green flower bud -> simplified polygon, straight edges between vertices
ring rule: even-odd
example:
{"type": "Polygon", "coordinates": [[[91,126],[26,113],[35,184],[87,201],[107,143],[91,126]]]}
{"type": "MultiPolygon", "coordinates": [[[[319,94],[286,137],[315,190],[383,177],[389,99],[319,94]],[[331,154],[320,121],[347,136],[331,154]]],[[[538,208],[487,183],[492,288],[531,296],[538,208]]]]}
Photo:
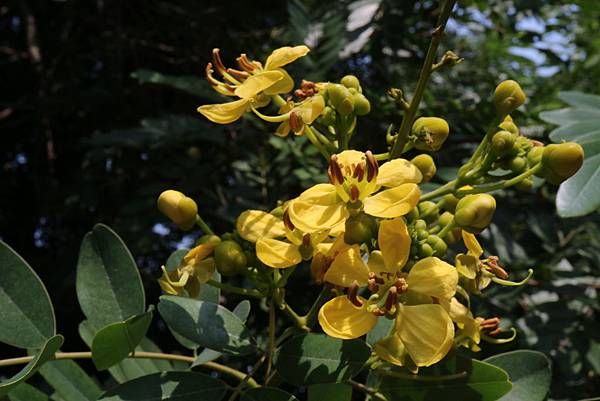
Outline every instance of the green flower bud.
{"type": "Polygon", "coordinates": [[[282,206],[278,206],[270,211],[269,214],[270,214],[280,219],[282,219],[284,214],[284,210],[282,206]]]}
{"type": "Polygon", "coordinates": [[[326,106],[323,111],[321,115],[319,116],[318,121],[322,124],[328,126],[335,124],[336,118],[336,113],[334,109],[332,107],[326,106]]]}
{"type": "Polygon", "coordinates": [[[418,206],[419,212],[421,217],[428,222],[431,222],[437,219],[438,216],[439,208],[435,202],[426,201],[424,202],[420,202],[418,206]]]}
{"type": "Polygon", "coordinates": [[[329,83],[327,87],[327,92],[329,96],[329,101],[332,107],[340,114],[344,116],[350,114],[353,110],[352,94],[350,92],[345,86],[338,84],[333,84],[329,83]]]}
{"type": "Polygon", "coordinates": [[[516,139],[515,135],[507,131],[497,131],[492,138],[490,151],[492,154],[500,157],[505,155],[510,152],[513,148],[516,139]]]}
{"type": "Polygon", "coordinates": [[[484,229],[489,226],[495,212],[496,204],[494,197],[488,194],[474,194],[463,197],[458,203],[456,207],[456,212],[454,218],[455,223],[464,230],[475,234],[480,232],[484,229]]]}
{"type": "Polygon", "coordinates": [[[541,146],[536,146],[532,148],[531,148],[527,154],[527,159],[530,166],[533,166],[537,164],[541,161],[543,152],[544,152],[545,147],[541,146]]]}
{"type": "Polygon", "coordinates": [[[182,230],[189,230],[194,226],[196,219],[198,209],[196,203],[190,198],[178,191],[172,190],[168,190],[161,193],[157,201],[157,208],[182,230]]]}
{"type": "Polygon", "coordinates": [[[220,243],[221,242],[221,238],[215,235],[208,234],[201,236],[196,242],[196,246],[198,245],[207,243],[216,245],[220,243]]]}
{"type": "Polygon", "coordinates": [[[429,236],[429,232],[425,229],[419,229],[416,231],[417,237],[420,241],[421,240],[427,239],[429,236]]]}
{"type": "Polygon", "coordinates": [[[504,120],[498,127],[502,130],[507,131],[515,135],[519,135],[519,129],[512,119],[509,115],[507,115],[504,120]]]}
{"type": "Polygon", "coordinates": [[[359,91],[360,93],[361,88],[360,83],[357,77],[353,75],[346,75],[341,79],[340,83],[347,88],[353,88],[359,91]]]}
{"type": "Polygon", "coordinates": [[[415,230],[426,230],[427,228],[427,223],[425,220],[419,219],[420,220],[416,220],[414,226],[415,230]]]}
{"type": "Polygon", "coordinates": [[[451,213],[454,213],[457,205],[459,201],[459,199],[452,194],[446,194],[442,199],[440,206],[443,209],[451,213]]]}
{"type": "Polygon", "coordinates": [[[431,245],[427,243],[425,243],[419,245],[418,256],[421,258],[429,257],[434,255],[435,251],[431,245]]]}
{"type": "Polygon", "coordinates": [[[415,148],[421,150],[435,151],[439,150],[449,135],[449,127],[447,122],[441,118],[433,117],[422,117],[415,120],[412,129],[412,133],[416,138],[414,145],[415,148]]]}
{"type": "Polygon", "coordinates": [[[343,99],[337,106],[336,109],[339,115],[346,116],[351,114],[354,110],[354,104],[352,95],[350,94],[348,98],[343,99]]]}
{"type": "Polygon", "coordinates": [[[439,236],[435,235],[431,235],[427,238],[426,242],[433,248],[434,252],[434,256],[443,257],[446,253],[448,249],[448,246],[439,236]]]}
{"type": "Polygon", "coordinates": [[[218,272],[224,276],[232,276],[238,274],[247,264],[247,257],[239,244],[230,240],[226,240],[217,245],[214,251],[214,255],[218,272]]]}
{"type": "Polygon", "coordinates": [[[521,173],[525,171],[527,167],[527,159],[523,157],[515,157],[509,161],[508,166],[510,170],[516,173],[521,173]]]}
{"type": "Polygon", "coordinates": [[[508,115],[525,102],[526,96],[518,83],[513,80],[507,80],[500,83],[496,88],[494,94],[494,104],[499,115],[508,115]]]}
{"type": "Polygon", "coordinates": [[[451,223],[454,218],[454,215],[451,213],[447,211],[443,213],[442,213],[439,218],[438,220],[442,227],[446,226],[451,223]]]}
{"type": "Polygon", "coordinates": [[[356,115],[361,116],[368,114],[370,112],[371,106],[369,100],[363,95],[359,93],[353,95],[354,109],[356,115]]]}
{"type": "Polygon", "coordinates": [[[422,184],[428,182],[436,173],[436,167],[433,159],[430,155],[426,154],[419,154],[410,161],[419,169],[423,176],[422,184]]]}
{"type": "Polygon", "coordinates": [[[545,147],[542,157],[542,170],[544,178],[549,182],[555,185],[558,185],[576,173],[582,165],[584,157],[584,152],[582,146],[574,142],[565,142],[558,144],[552,144],[545,147]]]}
{"type": "Polygon", "coordinates": [[[350,245],[357,244],[368,243],[376,236],[378,229],[376,220],[372,217],[363,213],[347,218],[345,225],[344,242],[350,245]]]}
{"type": "Polygon", "coordinates": [[[529,178],[524,179],[515,185],[515,188],[519,190],[526,191],[528,191],[532,189],[534,183],[532,178],[528,177],[529,178]]]}

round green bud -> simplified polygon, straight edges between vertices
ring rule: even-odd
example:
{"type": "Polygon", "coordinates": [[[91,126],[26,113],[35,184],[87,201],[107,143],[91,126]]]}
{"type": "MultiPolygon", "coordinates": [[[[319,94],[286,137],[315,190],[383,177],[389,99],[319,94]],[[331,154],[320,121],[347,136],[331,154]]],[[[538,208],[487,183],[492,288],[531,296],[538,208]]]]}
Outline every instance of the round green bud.
{"type": "Polygon", "coordinates": [[[418,256],[422,258],[428,257],[434,255],[435,251],[431,245],[427,243],[425,243],[419,245],[418,256]]]}
{"type": "Polygon", "coordinates": [[[524,172],[527,168],[528,162],[527,164],[527,159],[523,157],[515,157],[509,161],[508,166],[510,170],[516,173],[520,173],[524,172]]]}
{"type": "Polygon", "coordinates": [[[480,232],[484,229],[489,226],[495,212],[496,204],[494,197],[488,194],[472,194],[464,197],[457,203],[454,221],[461,229],[475,234],[480,232]]]}
{"type": "Polygon", "coordinates": [[[174,224],[178,225],[180,229],[185,230],[191,229],[195,225],[198,208],[194,200],[186,196],[181,192],[173,190],[168,190],[161,193],[157,201],[157,206],[159,210],[171,220],[174,224]]]}
{"type": "Polygon", "coordinates": [[[433,159],[430,155],[426,154],[421,154],[414,157],[411,161],[419,170],[422,174],[423,178],[422,183],[428,182],[436,173],[436,168],[435,163],[433,159]]]}
{"type": "Polygon", "coordinates": [[[508,115],[525,102],[526,96],[518,83],[513,80],[505,80],[496,87],[494,94],[494,103],[496,110],[499,115],[508,115]]]}
{"type": "Polygon", "coordinates": [[[425,229],[419,229],[416,231],[417,237],[420,241],[421,240],[427,239],[429,236],[429,232],[425,229]]]}
{"type": "Polygon", "coordinates": [[[451,213],[447,211],[443,213],[442,213],[439,218],[438,220],[439,222],[443,227],[446,226],[452,222],[454,218],[454,215],[451,213]]]}
{"type": "Polygon", "coordinates": [[[566,142],[558,144],[552,144],[545,147],[542,157],[542,170],[544,178],[549,182],[555,185],[558,185],[576,173],[580,168],[583,162],[584,156],[583,148],[578,144],[574,142],[566,142]]]}
{"type": "Polygon", "coordinates": [[[505,155],[511,151],[516,139],[515,135],[507,131],[497,131],[492,138],[490,151],[492,154],[500,157],[505,155]]]}
{"type": "Polygon", "coordinates": [[[221,242],[221,238],[215,235],[209,234],[208,234],[201,236],[196,242],[196,246],[202,244],[207,244],[205,243],[217,245],[221,242]]]}
{"type": "Polygon", "coordinates": [[[357,214],[359,215],[349,217],[346,221],[345,225],[344,242],[350,245],[368,243],[376,236],[378,228],[376,220],[372,217],[363,213],[357,214]]]}
{"type": "Polygon", "coordinates": [[[236,242],[230,240],[226,240],[218,244],[214,250],[214,255],[218,272],[224,276],[232,276],[238,274],[247,264],[247,258],[240,245],[236,242]]]}
{"type": "Polygon", "coordinates": [[[353,95],[354,109],[356,115],[361,116],[368,114],[370,112],[371,106],[369,100],[362,94],[358,93],[353,95]]]}
{"type": "Polygon", "coordinates": [[[331,83],[327,85],[327,93],[329,97],[329,102],[331,106],[337,110],[342,102],[347,99],[351,99],[352,97],[351,93],[345,86],[338,84],[331,83]]]}
{"type": "Polygon", "coordinates": [[[443,209],[449,212],[454,213],[457,205],[459,201],[459,199],[452,194],[447,194],[443,196],[440,206],[443,209]]]}
{"type": "Polygon", "coordinates": [[[341,84],[347,88],[353,88],[359,91],[360,91],[361,88],[360,83],[357,77],[353,75],[345,75],[340,81],[341,84]]]}
{"type": "Polygon", "coordinates": [[[348,98],[343,99],[337,106],[336,109],[339,115],[346,116],[351,114],[354,110],[354,104],[352,95],[350,94],[348,98]]]}
{"type": "Polygon", "coordinates": [[[336,114],[335,110],[331,107],[330,106],[326,106],[323,111],[321,115],[319,116],[318,121],[322,124],[328,126],[335,124],[336,118],[336,114]]]}
{"type": "Polygon", "coordinates": [[[439,211],[439,208],[435,202],[427,201],[423,202],[420,202],[418,206],[419,211],[421,218],[429,222],[435,220],[439,211]]]}
{"type": "Polygon", "coordinates": [[[532,189],[534,184],[533,179],[529,177],[525,179],[524,179],[516,184],[515,187],[516,189],[524,191],[528,191],[532,189]]]}
{"type": "Polygon", "coordinates": [[[413,124],[412,129],[412,133],[416,138],[414,143],[414,147],[419,150],[434,151],[439,150],[449,135],[449,128],[448,124],[444,119],[436,117],[419,117],[413,124]]]}
{"type": "Polygon", "coordinates": [[[543,152],[544,152],[545,147],[541,146],[536,146],[531,148],[527,154],[527,159],[530,166],[533,166],[537,164],[541,161],[543,152]]]}
{"type": "Polygon", "coordinates": [[[431,235],[427,238],[426,242],[433,248],[434,252],[434,256],[443,257],[446,253],[448,249],[448,246],[439,236],[435,235],[431,235]]]}
{"type": "Polygon", "coordinates": [[[420,220],[416,220],[414,226],[415,230],[426,230],[427,228],[427,223],[425,220],[419,219],[420,220]]]}

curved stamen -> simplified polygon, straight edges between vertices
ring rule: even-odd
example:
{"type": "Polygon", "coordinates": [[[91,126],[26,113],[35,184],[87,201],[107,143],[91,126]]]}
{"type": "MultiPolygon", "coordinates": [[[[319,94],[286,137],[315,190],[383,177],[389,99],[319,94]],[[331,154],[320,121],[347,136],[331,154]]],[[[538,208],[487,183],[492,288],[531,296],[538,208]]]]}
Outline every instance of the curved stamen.
{"type": "Polygon", "coordinates": [[[379,168],[377,160],[376,160],[371,151],[366,151],[365,154],[367,162],[367,181],[370,182],[377,176],[378,172],[378,168],[379,168]]]}
{"type": "Polygon", "coordinates": [[[283,221],[285,226],[291,231],[293,231],[295,228],[294,224],[291,221],[288,210],[286,209],[284,212],[283,217],[283,221]]]}
{"type": "Polygon", "coordinates": [[[389,288],[388,293],[385,304],[385,310],[389,312],[390,311],[394,308],[397,302],[397,297],[398,289],[394,286],[393,286],[389,288]]]}
{"type": "Polygon", "coordinates": [[[357,200],[358,200],[360,193],[358,188],[356,185],[352,185],[350,189],[350,197],[353,202],[357,200]]]}
{"type": "Polygon", "coordinates": [[[362,300],[358,298],[358,291],[359,287],[358,282],[354,280],[348,291],[347,297],[352,303],[354,305],[358,307],[362,307],[363,306],[363,302],[362,300]]]}

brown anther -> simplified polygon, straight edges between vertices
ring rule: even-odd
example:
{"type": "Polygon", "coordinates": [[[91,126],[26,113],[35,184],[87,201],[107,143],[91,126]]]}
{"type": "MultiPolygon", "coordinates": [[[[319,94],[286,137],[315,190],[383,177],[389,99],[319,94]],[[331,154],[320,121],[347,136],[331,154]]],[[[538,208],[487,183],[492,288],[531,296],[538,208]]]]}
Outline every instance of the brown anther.
{"type": "Polygon", "coordinates": [[[407,291],[408,289],[408,285],[405,279],[403,278],[399,278],[395,281],[394,285],[394,289],[395,287],[400,294],[401,294],[407,291]]]}
{"type": "Polygon", "coordinates": [[[368,288],[371,293],[376,293],[379,291],[379,287],[376,283],[376,282],[375,278],[369,278],[368,281],[368,288]]]}
{"type": "Polygon", "coordinates": [[[391,311],[394,306],[396,305],[397,301],[397,295],[398,291],[397,287],[393,286],[389,288],[388,293],[385,304],[385,310],[387,311],[391,311]]]}
{"type": "Polygon", "coordinates": [[[350,198],[353,202],[357,200],[358,200],[360,193],[358,188],[356,185],[352,185],[350,189],[350,198]]]}
{"type": "Polygon", "coordinates": [[[509,276],[502,266],[499,265],[499,258],[496,256],[491,256],[487,259],[487,263],[485,265],[488,271],[489,271],[497,277],[503,279],[507,279],[509,276]]]}
{"type": "Polygon", "coordinates": [[[290,127],[293,132],[297,133],[301,131],[304,125],[304,123],[300,115],[299,114],[293,111],[290,113],[290,117],[288,121],[290,127]]]}
{"type": "Polygon", "coordinates": [[[385,282],[383,278],[379,277],[375,277],[375,282],[378,284],[384,284],[385,282]]]}
{"type": "Polygon", "coordinates": [[[213,63],[219,74],[223,75],[226,71],[226,69],[220,57],[220,49],[216,48],[214,48],[212,52],[212,57],[213,63]]]}
{"type": "Polygon", "coordinates": [[[210,85],[214,87],[218,86],[227,90],[233,93],[235,91],[235,87],[220,81],[216,79],[212,76],[213,71],[213,67],[212,63],[208,62],[206,66],[205,71],[206,78],[210,85]]]}
{"type": "Polygon", "coordinates": [[[291,221],[288,210],[286,209],[284,212],[283,217],[283,221],[285,226],[291,231],[293,231],[295,228],[294,224],[291,221]]]}
{"type": "Polygon", "coordinates": [[[312,81],[304,80],[302,80],[300,87],[304,90],[313,90],[316,88],[316,84],[312,81]]]}
{"type": "Polygon", "coordinates": [[[311,242],[310,234],[304,234],[303,238],[302,239],[302,245],[304,246],[308,246],[312,243],[311,242]]]}
{"type": "Polygon", "coordinates": [[[311,265],[311,272],[316,283],[319,284],[323,283],[324,276],[333,261],[333,258],[327,256],[322,253],[318,252],[318,253],[314,255],[311,265]]]}
{"type": "Polygon", "coordinates": [[[337,157],[336,155],[332,155],[330,160],[329,167],[331,170],[331,174],[335,180],[331,183],[335,185],[336,183],[340,185],[344,183],[344,177],[341,169],[337,161],[337,157]]]}
{"type": "Polygon", "coordinates": [[[365,153],[367,164],[367,181],[370,182],[377,176],[378,172],[378,163],[376,159],[374,157],[371,151],[370,151],[365,152],[365,153]]]}
{"type": "Polygon", "coordinates": [[[243,81],[243,80],[247,79],[250,75],[248,72],[238,70],[231,68],[227,68],[226,71],[230,74],[239,79],[243,81]]]}
{"type": "Polygon", "coordinates": [[[543,147],[544,145],[544,143],[540,141],[536,140],[532,140],[531,138],[530,142],[533,147],[543,147]]]}
{"type": "Polygon", "coordinates": [[[362,162],[356,166],[354,170],[353,177],[357,179],[358,181],[362,181],[364,177],[365,173],[366,163],[362,162]]]}
{"type": "Polygon", "coordinates": [[[376,273],[371,271],[371,272],[368,273],[368,278],[371,279],[375,279],[376,277],[376,273]]]}
{"type": "Polygon", "coordinates": [[[246,54],[241,54],[236,60],[241,69],[247,72],[252,72],[257,67],[247,58],[246,54]]]}
{"type": "Polygon", "coordinates": [[[494,336],[500,333],[501,331],[500,326],[499,328],[500,323],[500,319],[496,317],[493,318],[480,320],[479,324],[480,326],[481,331],[490,336],[494,336]]]}
{"type": "Polygon", "coordinates": [[[363,302],[358,296],[358,291],[359,287],[358,282],[354,280],[348,291],[347,295],[348,299],[352,302],[352,304],[358,307],[362,307],[363,306],[363,302]]]}

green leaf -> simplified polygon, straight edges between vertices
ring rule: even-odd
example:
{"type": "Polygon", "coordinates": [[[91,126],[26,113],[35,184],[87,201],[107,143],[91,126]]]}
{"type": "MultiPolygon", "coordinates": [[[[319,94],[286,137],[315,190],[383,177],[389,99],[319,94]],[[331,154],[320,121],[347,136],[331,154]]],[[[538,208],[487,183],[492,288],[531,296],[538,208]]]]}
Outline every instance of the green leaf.
{"type": "Polygon", "coordinates": [[[203,347],[209,348],[213,350],[234,355],[246,355],[256,351],[256,343],[250,332],[239,317],[224,307],[213,303],[175,296],[161,296],[158,309],[162,317],[173,331],[203,347]]]}
{"type": "Polygon", "coordinates": [[[363,341],[359,339],[349,340],[341,340],[321,334],[310,333],[296,336],[284,343],[276,354],[275,365],[279,374],[289,383],[299,385],[340,382],[350,379],[360,372],[371,353],[370,347],[363,341]]]}
{"type": "Polygon", "coordinates": [[[46,362],[52,359],[63,343],[64,339],[62,335],[55,335],[46,341],[44,345],[31,361],[19,372],[14,376],[5,381],[0,384],[0,397],[5,395],[15,387],[30,377],[46,362]]]}
{"type": "Polygon", "coordinates": [[[222,381],[203,374],[192,372],[164,372],[160,373],[144,376],[122,384],[104,393],[99,399],[103,401],[148,401],[152,400],[171,401],[220,401],[226,393],[226,386],[222,381]]]}
{"type": "Polygon", "coordinates": [[[43,378],[55,389],[57,394],[65,401],[96,400],[102,392],[94,380],[90,378],[87,374],[77,363],[72,360],[59,360],[57,361],[50,361],[42,366],[39,371],[43,378]]]}
{"type": "MultiPolygon", "coordinates": [[[[118,383],[122,383],[150,374],[173,370],[171,363],[165,360],[143,359],[138,359],[128,358],[109,368],[108,370],[111,375],[118,383]]],[[[89,321],[82,321],[79,326],[79,334],[83,341],[91,348],[92,342],[95,335],[95,330],[89,321]]],[[[158,352],[163,352],[153,342],[145,337],[135,351],[158,352]]]]}
{"type": "Polygon", "coordinates": [[[86,317],[96,327],[103,327],[111,323],[123,321],[133,316],[144,313],[145,305],[145,296],[140,274],[131,254],[119,236],[107,226],[98,224],[85,236],[81,245],[77,270],[76,289],[79,302],[86,317]]]}
{"type": "Polygon", "coordinates": [[[324,384],[315,384],[308,387],[308,401],[319,401],[323,400],[332,401],[351,401],[352,397],[352,388],[349,384],[343,383],[328,383],[324,384]]]}
{"type": "Polygon", "coordinates": [[[0,241],[0,341],[19,348],[38,348],[56,333],[56,326],[54,312],[48,293],[39,277],[23,258],[4,242],[0,241]]]}
{"type": "Polygon", "coordinates": [[[489,363],[505,370],[509,375],[510,379],[513,384],[512,390],[501,399],[501,401],[541,401],[545,400],[550,388],[552,372],[551,361],[542,353],[536,351],[524,350],[518,350],[489,357],[484,361],[489,363]]]}
{"type": "Polygon", "coordinates": [[[26,383],[21,383],[12,389],[7,398],[11,401],[48,401],[48,396],[44,393],[32,386],[26,383]]]}
{"type": "Polygon", "coordinates": [[[299,401],[296,397],[282,390],[275,388],[263,387],[246,390],[241,396],[240,401],[299,401]]]}
{"type": "Polygon", "coordinates": [[[394,369],[390,372],[402,375],[398,376],[381,375],[383,378],[381,383],[380,390],[383,394],[394,400],[413,401],[440,400],[444,399],[466,401],[496,401],[511,390],[511,384],[505,371],[488,363],[453,355],[433,367],[420,369],[417,377],[407,372],[394,369]],[[465,376],[454,379],[450,378],[457,374],[465,376]]]}
{"type": "Polygon", "coordinates": [[[567,141],[575,141],[583,146],[585,154],[583,166],[575,175],[561,184],[556,199],[556,203],[558,214],[563,217],[574,217],[586,215],[600,208],[600,96],[586,94],[573,91],[559,92],[559,98],[573,107],[539,113],[543,120],[560,125],[550,133],[550,139],[556,142],[567,141]]]}
{"type": "Polygon", "coordinates": [[[114,323],[107,326],[98,331],[93,340],[91,349],[93,361],[98,370],[104,370],[117,363],[134,351],[146,334],[152,320],[152,311],[150,310],[143,314],[132,317],[123,322],[114,323]]]}

